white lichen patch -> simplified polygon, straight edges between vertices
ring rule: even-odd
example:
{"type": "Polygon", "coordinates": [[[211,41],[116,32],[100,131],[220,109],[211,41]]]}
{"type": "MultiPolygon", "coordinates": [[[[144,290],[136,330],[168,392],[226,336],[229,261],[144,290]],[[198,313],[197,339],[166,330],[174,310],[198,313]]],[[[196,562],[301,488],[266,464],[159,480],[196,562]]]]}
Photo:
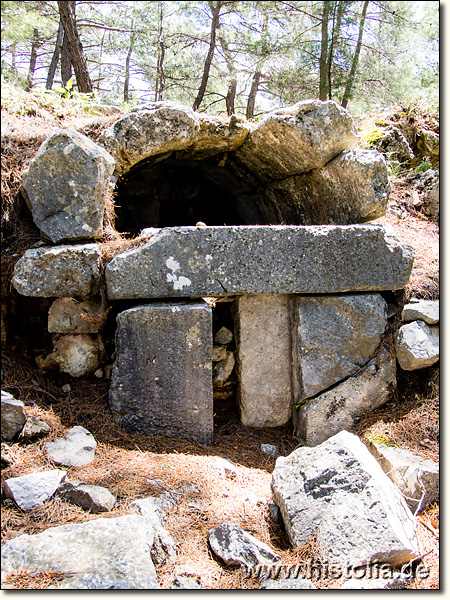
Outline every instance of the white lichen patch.
{"type": "Polygon", "coordinates": [[[166,277],[168,283],[173,283],[174,290],[182,290],[184,286],[188,286],[192,283],[190,279],[182,275],[178,276],[174,273],[180,269],[180,264],[173,257],[169,257],[166,262],[166,266],[173,272],[171,273],[167,273],[166,277]]]}

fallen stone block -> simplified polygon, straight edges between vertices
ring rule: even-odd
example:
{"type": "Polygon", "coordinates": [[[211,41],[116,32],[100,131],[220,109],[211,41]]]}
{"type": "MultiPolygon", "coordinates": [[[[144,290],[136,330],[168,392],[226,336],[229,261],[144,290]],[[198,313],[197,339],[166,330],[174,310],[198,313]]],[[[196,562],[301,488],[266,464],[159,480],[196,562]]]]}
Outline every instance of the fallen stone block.
{"type": "Polygon", "coordinates": [[[292,394],[291,383],[291,340],[290,297],[286,295],[263,295],[259,296],[244,296],[238,299],[234,306],[234,317],[237,334],[237,360],[238,390],[237,397],[242,425],[253,427],[275,427],[286,424],[291,415],[292,394]]]}
{"type": "Polygon", "coordinates": [[[18,477],[7,479],[3,486],[5,497],[11,499],[16,503],[18,507],[25,511],[41,506],[53,496],[61,483],[65,480],[66,472],[59,470],[53,470],[29,474],[18,477]]]}
{"type": "Polygon", "coordinates": [[[264,197],[272,206],[272,210],[279,215],[281,221],[306,225],[319,225],[328,224],[343,225],[367,222],[385,215],[390,190],[390,186],[386,162],[383,156],[374,150],[350,150],[343,152],[321,168],[312,170],[306,173],[273,182],[265,190],[264,197]]]}
{"type": "Polygon", "coordinates": [[[435,501],[439,499],[439,465],[430,459],[425,460],[406,449],[388,446],[384,444],[375,444],[368,442],[367,446],[384,471],[402,493],[408,505],[413,513],[419,512],[435,501]]]}
{"type": "Polygon", "coordinates": [[[355,145],[358,139],[353,120],[349,112],[333,101],[305,100],[294,105],[268,114],[250,132],[245,142],[234,154],[236,160],[262,181],[280,179],[321,167],[341,152],[355,145]]]}
{"type": "Polygon", "coordinates": [[[13,395],[8,392],[1,390],[1,438],[7,441],[11,441],[22,429],[26,422],[25,405],[22,401],[15,399],[13,395]]]}
{"type": "Polygon", "coordinates": [[[115,498],[105,487],[94,485],[89,485],[81,483],[65,482],[58,488],[58,495],[65,500],[93,513],[98,513],[112,510],[116,502],[115,498]]]}
{"type": "Polygon", "coordinates": [[[98,244],[82,244],[80,245],[64,245],[52,247],[44,247],[27,250],[15,265],[12,279],[12,283],[17,292],[25,296],[40,297],[57,297],[88,296],[98,293],[100,277],[100,252],[98,244]]]}
{"type": "Polygon", "coordinates": [[[383,348],[380,352],[361,372],[354,376],[313,398],[304,401],[293,414],[294,433],[309,446],[315,446],[343,430],[351,429],[360,418],[392,399],[394,393],[396,389],[396,362],[388,350],[383,348]]]}
{"type": "Polygon", "coordinates": [[[403,322],[408,322],[420,320],[430,325],[436,325],[439,321],[439,300],[431,301],[422,299],[417,302],[406,304],[403,309],[401,317],[403,322]]]}
{"type": "Polygon", "coordinates": [[[110,405],[113,412],[126,428],[144,434],[157,434],[193,439],[206,444],[211,444],[213,440],[212,342],[212,308],[205,303],[184,303],[151,304],[129,309],[119,314],[117,318],[116,347],[117,358],[113,369],[110,393],[110,405]]]}
{"type": "Polygon", "coordinates": [[[33,219],[43,235],[54,243],[65,241],[76,241],[88,239],[98,239],[102,234],[106,198],[115,164],[113,157],[89,138],[74,130],[68,129],[58,131],[45,140],[22,177],[21,190],[32,212],[33,219]]]}
{"type": "Polygon", "coordinates": [[[94,459],[97,443],[91,433],[83,427],[79,426],[74,426],[66,432],[66,438],[59,438],[53,442],[50,442],[45,445],[46,454],[57,464],[79,467],[91,463],[94,459]]]}
{"type": "Polygon", "coordinates": [[[294,402],[298,403],[304,399],[314,396],[336,384],[361,369],[371,359],[379,344],[387,324],[387,304],[379,294],[357,294],[359,295],[315,296],[301,296],[293,298],[293,388],[294,402]]]}
{"type": "Polygon", "coordinates": [[[235,365],[235,358],[233,352],[227,351],[224,360],[221,360],[215,363],[213,367],[213,386],[220,388],[224,386],[231,375],[235,365]]]}
{"type": "Polygon", "coordinates": [[[100,336],[91,336],[88,334],[77,334],[75,335],[63,335],[54,339],[54,352],[47,357],[57,363],[61,371],[66,373],[73,377],[79,377],[87,375],[96,371],[104,354],[104,346],[100,336]]]}
{"type": "Polygon", "coordinates": [[[357,566],[374,562],[385,563],[397,568],[420,555],[413,516],[399,492],[358,437],[346,431],[342,431],[315,448],[300,447],[288,456],[277,459],[271,483],[274,499],[281,511],[286,531],[293,546],[298,547],[305,543],[311,535],[315,535],[324,559],[334,564],[344,566],[357,566]]]}
{"type": "Polygon", "coordinates": [[[211,548],[215,555],[223,561],[228,566],[232,566],[251,567],[257,565],[271,565],[279,561],[282,558],[274,552],[271,548],[243,530],[237,525],[228,523],[224,523],[208,532],[208,540],[211,548]]]}
{"type": "Polygon", "coordinates": [[[108,298],[114,299],[168,298],[173,297],[218,297],[247,294],[335,293],[344,292],[391,290],[404,288],[409,278],[413,261],[413,248],[399,242],[394,234],[380,225],[322,226],[313,227],[281,226],[182,227],[162,229],[144,245],[118,255],[109,262],[105,270],[108,298]]]}
{"type": "Polygon", "coordinates": [[[414,321],[401,327],[397,331],[394,336],[396,354],[400,367],[404,370],[410,371],[424,368],[434,365],[439,359],[439,326],[430,326],[422,321],[414,321]]]}
{"type": "Polygon", "coordinates": [[[52,527],[36,535],[23,534],[5,543],[2,549],[2,582],[10,574],[22,571],[51,572],[68,573],[65,578],[56,588],[61,589],[160,589],[154,565],[150,557],[150,549],[153,543],[153,526],[144,517],[137,515],[126,515],[118,518],[101,518],[88,522],[52,527]]]}

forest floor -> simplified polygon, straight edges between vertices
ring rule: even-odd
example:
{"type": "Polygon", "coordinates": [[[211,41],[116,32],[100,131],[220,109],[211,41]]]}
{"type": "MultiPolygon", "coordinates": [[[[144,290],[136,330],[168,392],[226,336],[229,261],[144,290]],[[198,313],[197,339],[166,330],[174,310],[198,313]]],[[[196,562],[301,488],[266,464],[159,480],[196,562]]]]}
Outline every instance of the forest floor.
{"type": "MultiPolygon", "coordinates": [[[[194,486],[168,515],[165,526],[176,542],[178,556],[157,570],[161,588],[168,588],[175,575],[194,575],[205,589],[257,589],[258,580],[245,578],[241,570],[220,564],[208,547],[207,534],[210,529],[226,521],[235,523],[277,551],[284,565],[305,565],[317,552],[313,538],[301,549],[293,550],[282,527],[271,521],[268,505],[272,502],[270,484],[275,459],[261,455],[260,444],[277,444],[281,455],[286,455],[299,446],[299,440],[293,437],[291,424],[281,428],[260,430],[241,426],[236,408],[231,402],[217,406],[214,446],[204,446],[191,441],[154,436],[131,435],[121,429],[113,419],[108,406],[109,381],[88,377],[70,380],[70,393],[61,390],[69,380],[67,375],[41,372],[31,359],[6,342],[2,347],[2,388],[24,402],[28,413],[44,419],[52,428],[46,439],[27,444],[21,441],[9,444],[13,464],[2,471],[2,480],[36,471],[55,468],[44,452],[44,444],[62,435],[73,425],[82,425],[93,434],[98,443],[95,460],[84,467],[67,469],[67,479],[105,486],[117,497],[117,503],[110,513],[94,515],[59,499],[52,499],[43,506],[28,512],[21,511],[12,502],[2,499],[2,543],[24,533],[33,534],[53,526],[127,514],[132,500],[169,491],[176,491],[188,484],[194,486]],[[226,476],[211,468],[216,457],[226,458],[236,466],[236,473],[226,476]]],[[[439,365],[409,374],[398,369],[398,396],[359,422],[353,431],[362,438],[383,440],[439,463],[439,369],[439,365]]],[[[12,220],[20,221],[22,213],[14,208],[21,175],[43,140],[60,127],[72,127],[95,139],[102,128],[118,117],[81,116],[39,106],[33,107],[19,101],[14,104],[2,101],[2,193],[4,205],[2,220],[7,232],[12,231],[12,220]]],[[[412,191],[406,179],[392,178],[392,190],[386,216],[376,221],[391,225],[401,239],[415,247],[416,257],[412,276],[404,297],[439,298],[439,227],[407,203],[412,191]],[[393,209],[400,205],[406,209],[401,217],[393,209]]],[[[439,505],[438,501],[416,516],[417,533],[424,562],[430,569],[430,576],[423,581],[413,580],[409,588],[439,589],[439,505]]],[[[51,573],[37,580],[23,574],[9,583],[20,589],[45,588],[54,582],[51,573]]],[[[10,235],[7,246],[19,253],[34,236],[24,221],[22,235],[10,235]]],[[[315,581],[318,588],[340,588],[343,579],[315,581]]]]}

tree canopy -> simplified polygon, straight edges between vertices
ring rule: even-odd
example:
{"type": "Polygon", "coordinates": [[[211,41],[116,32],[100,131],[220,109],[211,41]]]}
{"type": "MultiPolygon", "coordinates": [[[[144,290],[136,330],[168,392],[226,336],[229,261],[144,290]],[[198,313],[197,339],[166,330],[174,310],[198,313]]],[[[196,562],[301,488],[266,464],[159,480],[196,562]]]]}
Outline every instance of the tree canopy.
{"type": "Polygon", "coordinates": [[[149,101],[174,100],[211,113],[241,114],[251,118],[267,111],[309,98],[332,99],[356,112],[386,106],[413,96],[426,98],[437,105],[439,101],[439,2],[379,0],[294,1],[119,1],[105,2],[1,1],[2,52],[1,56],[2,78],[11,80],[29,90],[41,86],[60,88],[73,81],[75,91],[92,94],[101,102],[134,104],[149,101]]]}

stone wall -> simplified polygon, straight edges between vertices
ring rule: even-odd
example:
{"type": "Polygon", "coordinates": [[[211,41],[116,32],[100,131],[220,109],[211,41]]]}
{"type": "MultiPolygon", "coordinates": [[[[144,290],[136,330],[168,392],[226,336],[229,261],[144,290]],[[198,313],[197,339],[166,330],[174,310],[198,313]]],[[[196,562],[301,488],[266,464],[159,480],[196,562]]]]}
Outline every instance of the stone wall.
{"type": "Polygon", "coordinates": [[[62,130],[45,141],[23,178],[22,190],[45,243],[27,251],[16,264],[12,281],[15,290],[26,297],[55,298],[49,312],[48,331],[53,334],[54,350],[46,359],[76,378],[107,368],[102,332],[108,310],[117,311],[115,360],[111,376],[110,407],[126,428],[144,433],[187,437],[208,444],[213,442],[213,403],[236,393],[242,424],[254,427],[274,427],[288,423],[294,410],[294,426],[307,443],[316,444],[318,428],[330,435],[349,427],[357,417],[388,400],[395,384],[395,361],[383,346],[387,323],[386,295],[407,285],[413,262],[413,250],[380,225],[365,223],[384,214],[390,189],[385,161],[376,151],[360,151],[351,115],[335,103],[310,100],[268,115],[257,124],[208,117],[173,103],[156,103],[135,108],[103,133],[97,145],[75,131],[62,130]],[[107,196],[116,185],[126,223],[142,234],[138,245],[120,252],[104,266],[101,237],[107,196]],[[338,387],[365,380],[372,391],[370,402],[357,397],[350,407],[338,387]],[[228,302],[233,323],[216,330],[214,305],[228,302]],[[329,429],[323,426],[324,419],[333,422],[329,429]]]}

